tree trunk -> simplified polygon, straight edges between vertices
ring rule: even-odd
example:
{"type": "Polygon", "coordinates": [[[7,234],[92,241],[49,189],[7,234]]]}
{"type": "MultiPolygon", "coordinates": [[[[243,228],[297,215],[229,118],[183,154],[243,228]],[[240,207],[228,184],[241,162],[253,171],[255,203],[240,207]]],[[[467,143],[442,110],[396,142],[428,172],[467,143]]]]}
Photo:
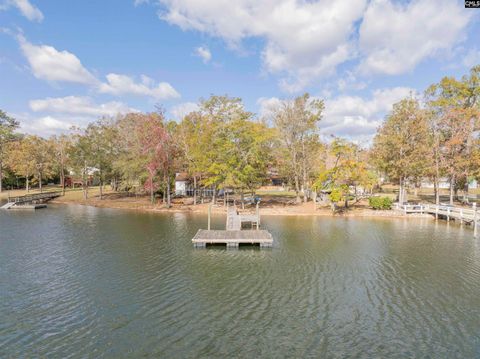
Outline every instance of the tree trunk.
{"type": "Polygon", "coordinates": [[[467,176],[466,181],[464,187],[463,196],[464,194],[464,202],[468,203],[469,201],[468,197],[469,191],[469,185],[468,178],[467,176]]]}
{"type": "Polygon", "coordinates": [[[404,179],[400,178],[399,183],[399,189],[398,200],[399,204],[403,204],[403,180],[404,179]]]}
{"type": "Polygon", "coordinates": [[[299,177],[296,173],[294,177],[295,183],[296,200],[296,203],[300,203],[301,201],[299,193],[300,192],[299,183],[299,177]]]}
{"type": "Polygon", "coordinates": [[[82,188],[83,192],[84,200],[87,200],[88,198],[88,189],[87,191],[88,185],[88,178],[87,167],[86,160],[84,163],[82,183],[82,188]]]}
{"type": "Polygon", "coordinates": [[[99,166],[99,192],[100,200],[104,199],[103,198],[103,179],[102,168],[103,167],[99,166]]]}
{"type": "Polygon", "coordinates": [[[150,198],[151,204],[154,204],[154,197],[153,184],[153,180],[151,180],[150,189],[150,198]]]}
{"type": "Polygon", "coordinates": [[[193,177],[194,181],[194,185],[193,200],[193,204],[196,205],[197,203],[197,180],[196,176],[193,177]]]}
{"type": "Polygon", "coordinates": [[[26,191],[28,194],[30,189],[29,186],[29,176],[27,173],[26,178],[26,191]]]}
{"type": "Polygon", "coordinates": [[[439,181],[438,177],[435,177],[434,182],[435,201],[435,204],[438,205],[440,204],[440,194],[439,181]]]}
{"type": "Polygon", "coordinates": [[[170,185],[170,179],[168,175],[167,177],[166,183],[167,185],[167,208],[170,208],[171,206],[171,202],[170,185]]]}
{"type": "Polygon", "coordinates": [[[336,211],[337,206],[335,202],[331,202],[331,208],[333,213],[337,212],[336,211]]]}
{"type": "Polygon", "coordinates": [[[304,142],[302,142],[303,157],[302,161],[303,187],[303,200],[305,204],[308,200],[307,193],[307,172],[305,146],[304,142]]]}
{"type": "Polygon", "coordinates": [[[313,198],[314,210],[318,209],[317,208],[317,192],[315,189],[313,192],[313,198]]]}
{"type": "Polygon", "coordinates": [[[241,193],[241,197],[242,211],[244,208],[244,193],[242,188],[241,193]]]}
{"type": "Polygon", "coordinates": [[[292,160],[292,165],[294,173],[295,190],[296,194],[296,203],[300,203],[301,201],[299,193],[300,192],[299,175],[298,171],[299,173],[297,158],[297,153],[295,147],[293,147],[292,160]]]}
{"type": "Polygon", "coordinates": [[[454,193],[455,181],[455,177],[456,176],[452,175],[450,181],[450,197],[449,201],[450,205],[453,205],[454,201],[454,193]]]}
{"type": "Polygon", "coordinates": [[[60,176],[62,191],[62,195],[65,195],[65,175],[63,165],[62,166],[60,176]]]}
{"type": "Polygon", "coordinates": [[[41,172],[38,173],[39,177],[39,189],[41,193],[43,192],[42,185],[42,176],[41,172]]]}
{"type": "Polygon", "coordinates": [[[3,165],[1,160],[0,162],[0,194],[3,190],[3,184],[2,186],[3,178],[3,165]]]}

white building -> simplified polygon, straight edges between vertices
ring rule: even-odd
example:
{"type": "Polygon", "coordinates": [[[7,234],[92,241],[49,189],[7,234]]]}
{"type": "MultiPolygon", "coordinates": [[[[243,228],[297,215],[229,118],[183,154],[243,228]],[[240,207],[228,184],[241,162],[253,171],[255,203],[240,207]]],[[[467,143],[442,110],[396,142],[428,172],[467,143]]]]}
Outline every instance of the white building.
{"type": "MultiPolygon", "coordinates": [[[[448,179],[446,178],[441,178],[439,182],[439,188],[442,189],[450,189],[450,183],[448,179]]],[[[421,188],[434,188],[434,183],[427,180],[421,182],[421,188]]],[[[478,184],[476,180],[471,180],[468,187],[470,191],[470,189],[474,189],[478,188],[478,184]]]]}
{"type": "Polygon", "coordinates": [[[181,196],[185,196],[187,191],[187,187],[190,183],[190,178],[187,173],[183,172],[179,173],[176,173],[175,180],[175,195],[181,196]]]}

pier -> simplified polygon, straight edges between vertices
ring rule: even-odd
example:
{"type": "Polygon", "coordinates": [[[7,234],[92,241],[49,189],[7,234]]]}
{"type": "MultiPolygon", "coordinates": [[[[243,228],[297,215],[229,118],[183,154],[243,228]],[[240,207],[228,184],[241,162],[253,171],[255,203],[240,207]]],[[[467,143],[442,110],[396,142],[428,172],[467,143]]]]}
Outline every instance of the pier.
{"type": "Polygon", "coordinates": [[[22,196],[8,197],[7,203],[0,207],[2,209],[6,209],[10,210],[17,209],[32,209],[45,208],[47,202],[62,195],[62,192],[47,192],[31,194],[26,195],[22,196]]]}
{"type": "Polygon", "coordinates": [[[208,229],[199,229],[192,241],[195,247],[206,247],[208,244],[213,245],[217,244],[221,245],[225,245],[229,248],[238,248],[241,244],[258,245],[262,248],[265,247],[272,247],[273,243],[272,235],[266,230],[259,229],[260,223],[260,216],[258,204],[256,205],[256,214],[239,214],[235,206],[229,206],[227,209],[226,230],[210,230],[211,207],[209,207],[208,216],[208,229]],[[250,229],[241,229],[245,225],[250,224],[250,229]]]}
{"type": "Polygon", "coordinates": [[[402,211],[406,215],[411,213],[426,214],[434,215],[436,219],[443,218],[448,221],[453,220],[460,221],[461,224],[468,224],[472,226],[474,231],[474,237],[478,238],[478,229],[480,218],[477,208],[475,202],[471,208],[458,207],[449,205],[419,204],[400,204],[396,203],[395,207],[398,211],[402,211]]]}

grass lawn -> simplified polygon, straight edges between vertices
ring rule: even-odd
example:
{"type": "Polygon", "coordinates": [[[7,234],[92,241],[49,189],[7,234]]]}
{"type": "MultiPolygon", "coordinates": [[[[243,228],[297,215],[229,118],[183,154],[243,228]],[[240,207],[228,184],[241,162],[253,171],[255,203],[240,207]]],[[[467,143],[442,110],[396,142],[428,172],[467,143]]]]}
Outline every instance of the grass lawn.
{"type": "MultiPolygon", "coordinates": [[[[25,189],[17,190],[5,190],[0,193],[0,200],[6,200],[10,196],[22,196],[27,194],[31,194],[40,193],[39,188],[32,188],[28,193],[25,189]]],[[[81,188],[76,188],[74,189],[70,188],[66,188],[65,193],[65,199],[74,201],[83,199],[83,193],[81,188]]],[[[89,197],[98,196],[100,192],[98,186],[91,186],[88,190],[89,197]]],[[[43,186],[43,192],[61,191],[63,189],[59,186],[43,186]]],[[[112,192],[104,188],[103,194],[106,194],[112,192]]]]}
{"type": "Polygon", "coordinates": [[[258,190],[254,193],[256,193],[256,195],[262,196],[283,197],[294,197],[296,196],[294,191],[283,191],[265,190],[258,190]]]}

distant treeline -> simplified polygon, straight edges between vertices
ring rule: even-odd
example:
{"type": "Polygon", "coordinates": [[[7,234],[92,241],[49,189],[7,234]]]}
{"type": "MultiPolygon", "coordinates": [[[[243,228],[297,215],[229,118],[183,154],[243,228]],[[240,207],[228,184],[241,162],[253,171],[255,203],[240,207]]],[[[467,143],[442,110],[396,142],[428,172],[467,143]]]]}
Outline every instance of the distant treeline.
{"type": "Polygon", "coordinates": [[[269,119],[257,119],[254,114],[245,110],[241,99],[224,96],[215,96],[199,101],[199,109],[176,121],[167,121],[162,110],[149,113],[132,113],[114,118],[102,118],[84,128],[74,128],[67,134],[48,138],[18,133],[19,122],[0,110],[0,187],[32,186],[53,181],[65,186],[67,176],[79,178],[86,198],[88,194],[89,180],[93,175],[100,185],[110,184],[115,191],[134,189],[150,195],[153,202],[156,193],[163,195],[168,207],[176,172],[185,172],[191,177],[194,188],[233,189],[240,193],[252,193],[274,175],[295,191],[298,202],[307,200],[319,191],[327,192],[333,202],[348,201],[353,188],[369,192],[383,177],[400,185],[399,201],[403,201],[405,188],[418,185],[424,178],[434,182],[438,202],[438,184],[441,178],[448,178],[451,184],[451,199],[459,189],[468,189],[468,181],[480,177],[479,105],[480,89],[480,65],[461,79],[446,77],[426,90],[421,99],[410,96],[395,104],[375,136],[371,148],[361,148],[356,144],[341,138],[322,141],[319,132],[319,126],[324,110],[324,102],[306,94],[293,99],[284,100],[272,111],[269,119]]]}

